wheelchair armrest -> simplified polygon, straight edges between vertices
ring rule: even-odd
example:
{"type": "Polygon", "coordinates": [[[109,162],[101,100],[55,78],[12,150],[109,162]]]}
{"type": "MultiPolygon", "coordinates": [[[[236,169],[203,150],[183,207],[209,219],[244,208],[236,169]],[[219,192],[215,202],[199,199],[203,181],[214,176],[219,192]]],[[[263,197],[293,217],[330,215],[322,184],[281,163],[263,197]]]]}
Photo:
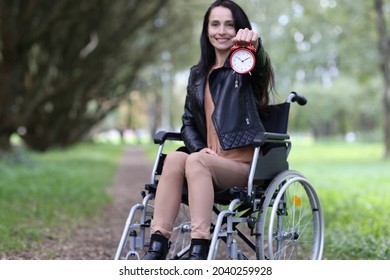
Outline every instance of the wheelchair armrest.
{"type": "Polygon", "coordinates": [[[180,141],[182,140],[180,131],[179,132],[160,131],[154,135],[154,143],[157,144],[162,144],[167,140],[180,141]]]}
{"type": "Polygon", "coordinates": [[[260,132],[262,133],[257,133],[254,139],[253,140],[252,144],[257,147],[260,146],[264,145],[266,143],[278,143],[285,140],[290,139],[290,136],[287,134],[276,133],[264,132],[260,132]]]}

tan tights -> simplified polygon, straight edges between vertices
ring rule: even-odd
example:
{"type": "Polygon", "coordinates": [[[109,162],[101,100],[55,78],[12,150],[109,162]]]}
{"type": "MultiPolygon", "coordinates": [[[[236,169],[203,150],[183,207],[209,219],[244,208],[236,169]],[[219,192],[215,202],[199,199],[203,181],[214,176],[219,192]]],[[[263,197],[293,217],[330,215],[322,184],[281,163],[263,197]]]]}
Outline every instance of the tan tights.
{"type": "Polygon", "coordinates": [[[157,189],[155,202],[154,217],[152,228],[153,233],[158,231],[167,238],[171,236],[174,222],[180,208],[181,196],[185,178],[187,179],[191,225],[191,238],[210,239],[210,228],[212,216],[212,210],[214,198],[214,191],[220,191],[233,186],[242,187],[246,187],[249,169],[249,164],[234,161],[218,156],[200,152],[189,154],[181,152],[173,152],[168,154],[165,160],[163,169],[157,189]]]}

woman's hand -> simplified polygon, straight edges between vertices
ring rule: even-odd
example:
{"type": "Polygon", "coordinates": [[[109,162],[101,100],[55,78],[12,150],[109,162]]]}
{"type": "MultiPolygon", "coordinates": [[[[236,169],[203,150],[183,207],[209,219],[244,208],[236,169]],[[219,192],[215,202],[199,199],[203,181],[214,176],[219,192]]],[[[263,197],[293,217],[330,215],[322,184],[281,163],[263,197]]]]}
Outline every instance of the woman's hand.
{"type": "Polygon", "coordinates": [[[198,152],[203,153],[205,153],[213,155],[216,155],[217,157],[217,153],[211,149],[209,148],[204,148],[198,152]]]}
{"type": "Polygon", "coordinates": [[[259,35],[255,32],[254,31],[247,28],[243,29],[239,29],[235,37],[231,39],[234,44],[250,45],[254,46],[256,48],[258,47],[258,43],[259,35]]]}

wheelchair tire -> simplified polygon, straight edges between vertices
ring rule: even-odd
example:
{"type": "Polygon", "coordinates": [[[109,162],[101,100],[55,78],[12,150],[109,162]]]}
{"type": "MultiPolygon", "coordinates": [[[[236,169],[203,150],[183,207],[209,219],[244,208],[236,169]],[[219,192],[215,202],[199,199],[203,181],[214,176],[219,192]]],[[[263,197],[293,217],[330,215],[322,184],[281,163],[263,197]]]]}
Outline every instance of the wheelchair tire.
{"type": "Polygon", "coordinates": [[[269,185],[264,195],[260,209],[256,226],[256,259],[263,259],[290,260],[311,259],[318,260],[322,258],[324,241],[324,222],[322,210],[319,199],[315,190],[311,184],[303,175],[296,171],[290,170],[286,170],[277,175],[269,185]]]}

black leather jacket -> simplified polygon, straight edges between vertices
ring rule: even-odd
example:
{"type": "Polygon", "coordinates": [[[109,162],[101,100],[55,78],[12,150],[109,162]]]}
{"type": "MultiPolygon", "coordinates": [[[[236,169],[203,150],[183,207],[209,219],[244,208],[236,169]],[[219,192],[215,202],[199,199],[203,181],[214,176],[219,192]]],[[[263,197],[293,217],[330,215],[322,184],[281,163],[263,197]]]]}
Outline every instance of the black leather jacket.
{"type": "MultiPolygon", "coordinates": [[[[265,61],[265,53],[261,46],[257,52],[257,60],[255,68],[252,71],[252,75],[247,74],[245,75],[237,74],[231,69],[228,56],[223,67],[212,71],[209,77],[209,83],[211,95],[215,105],[215,109],[212,115],[213,122],[223,150],[228,150],[250,145],[257,132],[263,132],[264,128],[260,119],[258,110],[258,106],[255,96],[255,89],[252,79],[257,78],[264,67],[265,61]]],[[[191,68],[188,84],[181,130],[182,138],[189,152],[195,152],[207,147],[207,136],[204,103],[204,96],[206,77],[205,73],[199,73],[196,66],[191,68]]]]}

